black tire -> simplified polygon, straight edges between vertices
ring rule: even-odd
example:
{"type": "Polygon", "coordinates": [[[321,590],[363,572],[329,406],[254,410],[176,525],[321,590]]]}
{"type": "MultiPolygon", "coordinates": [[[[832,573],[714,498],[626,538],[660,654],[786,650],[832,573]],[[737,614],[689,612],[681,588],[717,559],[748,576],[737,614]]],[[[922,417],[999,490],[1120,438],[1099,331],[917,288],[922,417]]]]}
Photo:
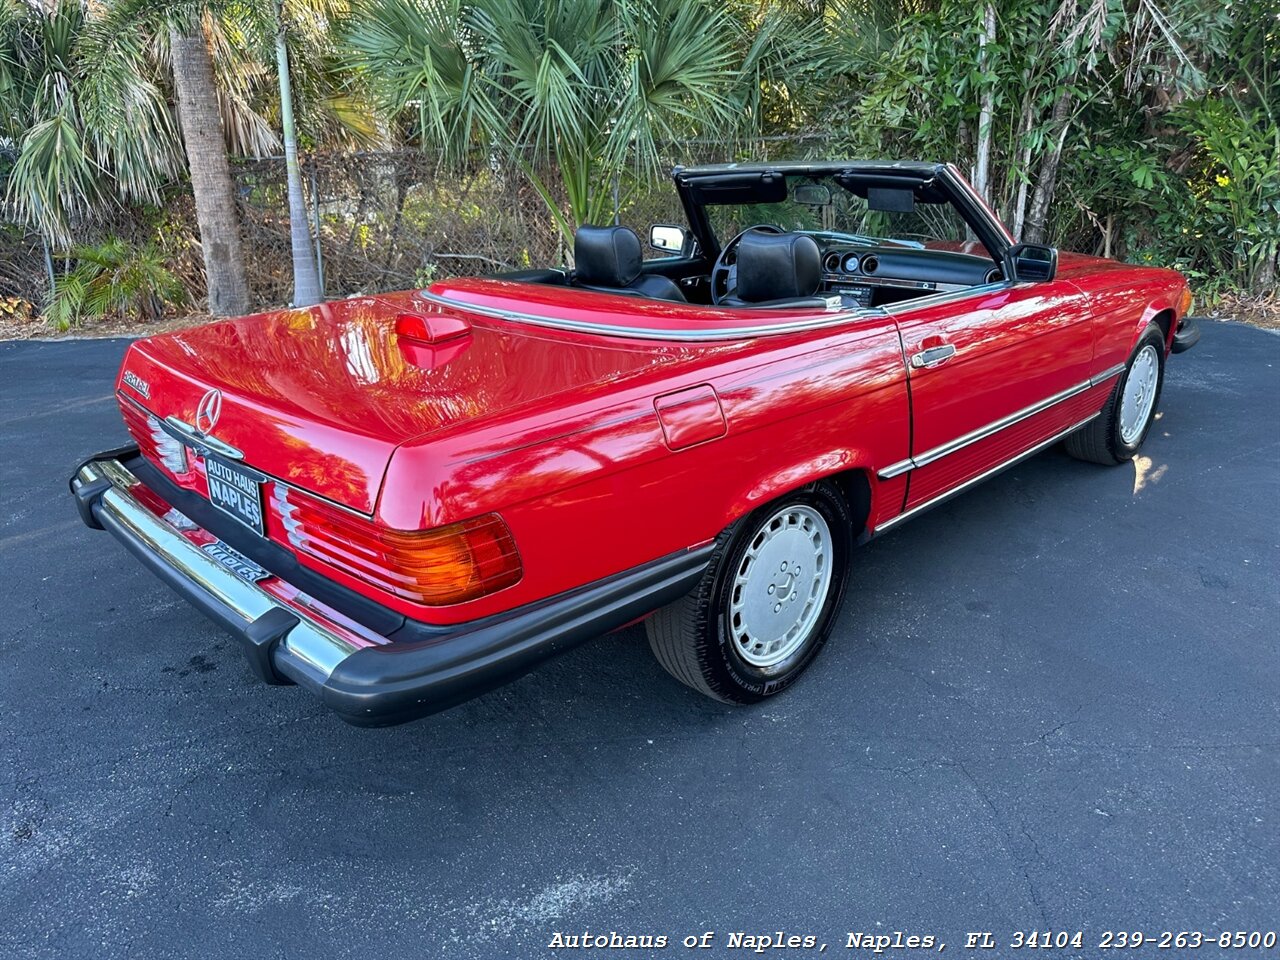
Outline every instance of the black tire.
{"type": "Polygon", "coordinates": [[[834,485],[824,482],[813,484],[777,499],[730,526],[718,538],[713,557],[703,578],[690,594],[654,613],[645,623],[649,644],[658,662],[676,679],[700,693],[722,702],[742,704],[758,702],[790,686],[813,660],[826,641],[844,597],[849,560],[854,544],[853,521],[846,501],[834,485]],[[746,662],[730,634],[728,616],[735,576],[753,542],[763,535],[769,521],[795,505],[812,508],[825,520],[831,538],[832,554],[831,573],[817,618],[797,647],[780,663],[763,667],[746,662]]]}
{"type": "Polygon", "coordinates": [[[1065,438],[1065,449],[1072,457],[1084,461],[1113,466],[1131,460],[1141,447],[1155,421],[1164,380],[1165,356],[1165,343],[1163,331],[1152,323],[1143,334],[1126,364],[1124,371],[1118,376],[1100,416],[1065,438]],[[1157,358],[1157,377],[1154,399],[1145,424],[1136,439],[1127,443],[1121,435],[1120,416],[1124,390],[1135,361],[1146,346],[1154,346],[1157,358]]]}

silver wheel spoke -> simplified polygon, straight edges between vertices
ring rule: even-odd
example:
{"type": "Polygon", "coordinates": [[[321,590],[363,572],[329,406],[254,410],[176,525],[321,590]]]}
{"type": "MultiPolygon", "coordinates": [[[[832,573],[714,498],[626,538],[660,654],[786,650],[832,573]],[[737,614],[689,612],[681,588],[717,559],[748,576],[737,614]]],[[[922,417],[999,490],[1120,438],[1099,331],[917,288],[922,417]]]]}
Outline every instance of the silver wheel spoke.
{"type": "Polygon", "coordinates": [[[1119,419],[1120,437],[1125,444],[1133,444],[1141,437],[1146,428],[1153,411],[1159,374],[1159,358],[1155,345],[1147,344],[1134,359],[1122,389],[1121,406],[1119,419]]]}
{"type": "Polygon", "coordinates": [[[729,595],[728,629],[737,653],[748,663],[757,667],[768,667],[784,661],[803,645],[816,625],[830,587],[833,558],[832,536],[826,521],[818,511],[806,505],[793,505],[779,510],[761,525],[739,563],[729,595]]]}

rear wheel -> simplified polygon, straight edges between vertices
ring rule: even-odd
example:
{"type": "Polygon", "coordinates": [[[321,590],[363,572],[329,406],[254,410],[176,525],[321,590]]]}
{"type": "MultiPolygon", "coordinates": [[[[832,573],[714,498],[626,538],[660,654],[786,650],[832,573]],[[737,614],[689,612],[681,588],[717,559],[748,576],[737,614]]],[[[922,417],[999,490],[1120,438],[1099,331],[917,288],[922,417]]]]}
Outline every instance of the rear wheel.
{"type": "Polygon", "coordinates": [[[1164,362],[1164,334],[1157,325],[1153,324],[1147,328],[1130,358],[1125,370],[1119,377],[1100,416],[1065,439],[1066,452],[1078,459],[1108,465],[1118,464],[1132,459],[1140,448],[1153,424],[1163,382],[1164,362]]]}
{"type": "Polygon", "coordinates": [[[650,645],[659,663],[679,681],[703,694],[725,702],[750,704],[787,688],[811,662],[827,638],[843,597],[849,558],[853,544],[852,520],[846,502],[834,486],[821,482],[788,495],[752,513],[720,535],[710,566],[693,592],[651,616],[645,623],[650,645]]]}

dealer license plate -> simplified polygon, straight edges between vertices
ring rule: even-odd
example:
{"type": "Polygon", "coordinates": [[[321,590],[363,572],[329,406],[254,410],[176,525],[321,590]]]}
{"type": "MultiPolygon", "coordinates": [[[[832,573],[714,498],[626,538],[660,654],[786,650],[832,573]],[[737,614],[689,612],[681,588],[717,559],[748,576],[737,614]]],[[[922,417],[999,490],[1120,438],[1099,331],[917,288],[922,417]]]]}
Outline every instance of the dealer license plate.
{"type": "Polygon", "coordinates": [[[203,544],[201,548],[204,552],[241,578],[251,583],[265,579],[271,575],[269,571],[245,557],[241,554],[219,541],[203,544]]]}
{"type": "Polygon", "coordinates": [[[210,500],[213,504],[255,531],[260,535],[264,535],[262,488],[257,476],[240,467],[211,456],[206,456],[205,463],[210,500]]]}

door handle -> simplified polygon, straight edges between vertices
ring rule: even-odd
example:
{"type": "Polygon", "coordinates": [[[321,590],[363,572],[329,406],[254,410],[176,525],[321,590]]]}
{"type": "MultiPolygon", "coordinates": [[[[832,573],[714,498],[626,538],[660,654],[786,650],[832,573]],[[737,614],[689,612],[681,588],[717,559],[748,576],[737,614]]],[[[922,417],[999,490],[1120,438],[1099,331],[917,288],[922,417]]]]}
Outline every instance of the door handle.
{"type": "Polygon", "coordinates": [[[937,346],[933,346],[913,354],[910,359],[911,366],[918,369],[935,366],[945,361],[957,353],[957,348],[952,344],[943,344],[937,346]]]}

